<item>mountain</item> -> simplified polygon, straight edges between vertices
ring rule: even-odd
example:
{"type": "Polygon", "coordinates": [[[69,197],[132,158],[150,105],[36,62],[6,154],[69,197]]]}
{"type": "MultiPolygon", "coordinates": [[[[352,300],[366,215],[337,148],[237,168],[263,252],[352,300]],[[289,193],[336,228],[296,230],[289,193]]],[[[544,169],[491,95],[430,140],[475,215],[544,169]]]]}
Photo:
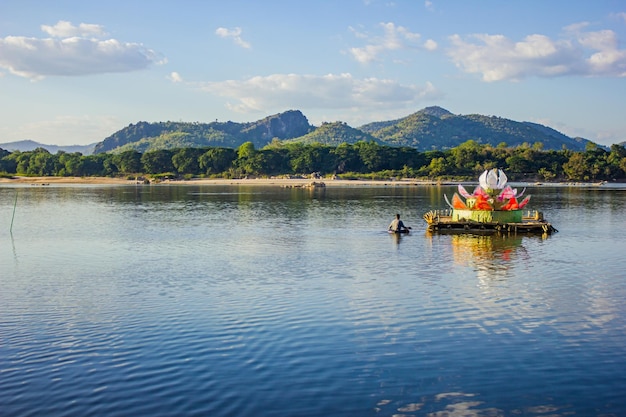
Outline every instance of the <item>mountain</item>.
{"type": "Polygon", "coordinates": [[[0,143],[0,148],[11,152],[16,151],[24,152],[33,150],[39,148],[43,148],[49,151],[50,153],[55,154],[59,151],[62,151],[68,153],[73,153],[78,152],[84,155],[92,155],[96,144],[84,145],[71,145],[67,146],[51,145],[42,144],[32,140],[23,140],[19,141],[4,143],[0,143]]]}
{"type": "Polygon", "coordinates": [[[241,133],[245,136],[246,141],[250,141],[258,148],[265,146],[275,138],[282,140],[298,137],[305,135],[314,129],[314,126],[310,125],[307,118],[299,111],[290,110],[286,112],[267,117],[263,119],[253,123],[245,125],[241,133]]]}
{"type": "MultiPolygon", "coordinates": [[[[372,133],[390,127],[403,121],[406,117],[405,118],[387,121],[382,121],[374,122],[358,127],[365,132],[372,133]]],[[[437,106],[433,106],[431,107],[427,107],[419,111],[418,113],[424,115],[432,116],[436,118],[441,118],[445,116],[449,116],[454,115],[447,110],[437,106]]]]}
{"type": "Polygon", "coordinates": [[[573,150],[584,150],[587,140],[583,139],[572,139],[546,126],[528,122],[519,122],[499,117],[474,114],[466,115],[456,115],[439,107],[428,107],[404,118],[389,122],[370,123],[359,128],[377,138],[383,142],[395,146],[408,146],[416,148],[421,151],[446,149],[455,147],[468,140],[474,140],[478,143],[496,146],[501,143],[514,147],[527,143],[543,142],[544,149],[560,149],[564,146],[573,150]]]}
{"type": "Polygon", "coordinates": [[[358,141],[373,141],[383,145],[412,147],[421,151],[451,149],[469,140],[494,146],[504,143],[511,147],[542,142],[545,150],[556,149],[585,150],[588,139],[571,138],[547,126],[529,122],[519,122],[495,116],[486,116],[477,114],[457,115],[436,105],[395,120],[374,122],[355,128],[343,122],[324,123],[318,127],[311,126],[306,118],[299,110],[291,110],[248,123],[224,122],[200,123],[166,122],[151,123],[145,122],[130,125],[108,137],[95,146],[95,153],[134,150],[142,152],[158,149],[217,146],[235,148],[246,142],[252,142],[258,150],[276,139],[289,142],[316,143],[335,146],[341,143],[354,143],[358,141]]]}
{"type": "MultiPolygon", "coordinates": [[[[568,149],[577,149],[584,150],[589,140],[582,138],[578,137],[572,138],[565,135],[549,127],[542,125],[530,122],[522,122],[528,125],[535,129],[543,132],[549,136],[554,137],[556,142],[557,147],[559,143],[565,144],[568,149]]],[[[553,148],[545,143],[544,144],[544,148],[553,148]]]]}
{"type": "Polygon", "coordinates": [[[256,148],[260,148],[268,144],[275,138],[282,140],[303,136],[314,129],[303,114],[296,110],[290,110],[250,123],[221,122],[203,123],[163,122],[154,123],[142,122],[132,124],[108,137],[96,145],[94,153],[129,150],[133,149],[142,152],[159,149],[218,146],[235,148],[248,141],[252,142],[256,148]]]}
{"type": "Polygon", "coordinates": [[[361,130],[356,129],[349,126],[343,122],[334,122],[330,123],[323,123],[322,125],[306,135],[293,139],[287,140],[284,142],[295,142],[307,144],[318,143],[331,146],[337,146],[343,143],[353,144],[359,141],[372,141],[383,144],[380,140],[361,130]]]}

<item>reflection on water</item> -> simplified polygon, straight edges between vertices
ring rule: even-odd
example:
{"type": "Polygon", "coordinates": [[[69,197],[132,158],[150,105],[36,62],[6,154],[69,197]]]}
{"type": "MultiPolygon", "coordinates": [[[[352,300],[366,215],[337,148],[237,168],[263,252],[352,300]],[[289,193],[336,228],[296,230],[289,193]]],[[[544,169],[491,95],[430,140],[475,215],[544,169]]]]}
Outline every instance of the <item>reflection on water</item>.
{"type": "Polygon", "coordinates": [[[459,234],[451,236],[451,242],[454,260],[458,265],[471,266],[477,270],[479,277],[484,278],[497,278],[506,276],[507,271],[510,267],[512,262],[528,261],[528,255],[525,251],[522,245],[523,237],[496,234],[486,235],[459,234]]]}
{"type": "Polygon", "coordinates": [[[12,235],[8,235],[14,192],[0,186],[0,415],[110,415],[392,416],[625,415],[626,319],[622,226],[626,221],[626,196],[620,189],[587,193],[565,188],[532,190],[533,202],[561,232],[550,237],[486,235],[429,235],[420,217],[425,211],[442,207],[445,187],[376,187],[315,190],[219,186],[57,187],[21,189],[12,235]],[[409,235],[387,234],[388,221],[398,212],[413,229],[409,235]]]}
{"type": "MultiPolygon", "coordinates": [[[[530,252],[526,249],[524,242],[534,243],[543,242],[551,238],[548,234],[539,235],[495,234],[477,234],[453,233],[442,235],[449,240],[452,253],[452,261],[458,266],[472,269],[483,284],[506,277],[510,274],[510,270],[521,265],[529,265],[532,261],[530,252]]],[[[441,238],[441,235],[427,231],[426,236],[431,242],[435,238],[441,238]]]]}
{"type": "Polygon", "coordinates": [[[404,239],[408,236],[407,234],[397,233],[388,233],[394,245],[394,247],[398,248],[398,245],[402,243],[403,239],[404,239]]]}
{"type": "Polygon", "coordinates": [[[485,235],[463,234],[451,235],[451,242],[453,250],[455,254],[455,261],[461,263],[468,261],[474,264],[485,265],[490,269],[493,264],[508,263],[515,254],[516,249],[522,245],[522,237],[515,235],[505,235],[495,234],[485,235]]]}

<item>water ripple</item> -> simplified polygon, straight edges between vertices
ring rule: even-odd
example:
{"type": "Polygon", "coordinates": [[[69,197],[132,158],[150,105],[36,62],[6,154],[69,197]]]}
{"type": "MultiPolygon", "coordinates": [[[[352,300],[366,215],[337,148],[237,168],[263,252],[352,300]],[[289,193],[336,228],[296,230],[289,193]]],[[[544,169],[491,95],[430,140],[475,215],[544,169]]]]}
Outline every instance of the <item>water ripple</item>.
{"type": "Polygon", "coordinates": [[[433,204],[441,189],[373,190],[327,190],[321,193],[274,189],[255,192],[235,189],[148,187],[127,189],[35,190],[25,197],[12,242],[0,234],[0,414],[14,416],[55,415],[314,416],[575,415],[623,415],[626,316],[623,303],[626,293],[620,261],[625,247],[618,231],[626,216],[602,197],[551,191],[567,202],[567,209],[547,205],[561,232],[547,239],[513,236],[505,238],[430,236],[414,218],[433,204]],[[396,240],[385,232],[391,201],[415,224],[414,233],[396,240]]]}

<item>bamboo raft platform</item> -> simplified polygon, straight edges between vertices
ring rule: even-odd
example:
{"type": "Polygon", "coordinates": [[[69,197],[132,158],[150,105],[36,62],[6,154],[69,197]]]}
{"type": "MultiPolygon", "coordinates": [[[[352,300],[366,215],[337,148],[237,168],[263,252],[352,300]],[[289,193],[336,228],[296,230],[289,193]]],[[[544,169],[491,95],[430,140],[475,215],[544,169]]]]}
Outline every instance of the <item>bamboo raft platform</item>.
{"type": "Polygon", "coordinates": [[[428,224],[427,230],[431,232],[444,233],[462,233],[485,234],[535,234],[548,235],[558,232],[551,224],[543,219],[543,214],[538,211],[529,211],[523,214],[521,222],[481,222],[463,219],[457,220],[452,220],[452,210],[434,210],[426,213],[423,217],[428,224]]]}

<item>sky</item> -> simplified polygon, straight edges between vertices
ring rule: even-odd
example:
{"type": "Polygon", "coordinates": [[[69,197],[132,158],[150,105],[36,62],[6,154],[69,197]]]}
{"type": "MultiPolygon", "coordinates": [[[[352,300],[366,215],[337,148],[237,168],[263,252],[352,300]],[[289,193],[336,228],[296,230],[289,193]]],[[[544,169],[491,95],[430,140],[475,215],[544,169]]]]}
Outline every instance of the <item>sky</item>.
{"type": "Polygon", "coordinates": [[[31,139],[47,145],[84,145],[98,142],[132,123],[163,121],[206,122],[220,121],[251,122],[289,110],[300,110],[313,125],[340,120],[356,128],[370,122],[399,119],[429,106],[440,106],[455,114],[479,114],[544,124],[572,137],[580,136],[605,146],[626,141],[626,0],[605,0],[308,0],[162,0],[158,1],[138,0],[1,0],[0,5],[0,143],[31,139]]]}

